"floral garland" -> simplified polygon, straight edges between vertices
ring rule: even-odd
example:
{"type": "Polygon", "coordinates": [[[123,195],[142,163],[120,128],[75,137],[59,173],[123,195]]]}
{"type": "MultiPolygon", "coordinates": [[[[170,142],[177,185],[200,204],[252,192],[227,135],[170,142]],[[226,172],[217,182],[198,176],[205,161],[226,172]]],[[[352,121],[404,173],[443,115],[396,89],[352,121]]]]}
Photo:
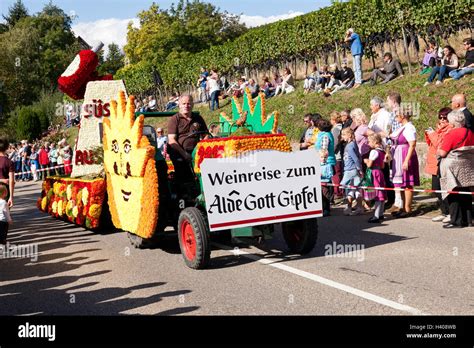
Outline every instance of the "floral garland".
{"type": "Polygon", "coordinates": [[[100,219],[104,202],[106,189],[106,184],[104,179],[87,180],[56,177],[47,177],[43,183],[41,196],[36,203],[40,211],[46,212],[55,217],[62,220],[71,222],[90,229],[96,229],[100,227],[100,219]]]}
{"type": "Polygon", "coordinates": [[[202,161],[206,158],[224,158],[237,156],[249,151],[260,150],[274,150],[284,152],[291,152],[291,146],[289,141],[285,134],[263,134],[265,135],[243,136],[234,136],[226,138],[216,138],[200,141],[196,147],[194,154],[194,169],[195,173],[200,173],[200,168],[202,161]]]}

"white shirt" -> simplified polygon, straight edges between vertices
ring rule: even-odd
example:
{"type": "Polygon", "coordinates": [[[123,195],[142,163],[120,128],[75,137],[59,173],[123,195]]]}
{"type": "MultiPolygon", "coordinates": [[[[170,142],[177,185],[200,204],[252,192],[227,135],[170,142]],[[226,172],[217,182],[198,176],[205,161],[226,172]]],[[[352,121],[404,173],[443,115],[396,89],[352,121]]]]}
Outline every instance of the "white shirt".
{"type": "Polygon", "coordinates": [[[373,161],[375,161],[379,156],[379,151],[375,150],[377,149],[372,149],[369,154],[369,159],[373,161]]]}
{"type": "Polygon", "coordinates": [[[0,221],[9,222],[12,220],[11,217],[9,210],[8,203],[4,199],[0,199],[0,221]]]}
{"type": "Polygon", "coordinates": [[[155,99],[151,99],[153,100],[149,101],[148,106],[150,108],[154,108],[156,105],[156,101],[155,99]]]}
{"type": "Polygon", "coordinates": [[[167,136],[160,136],[158,137],[157,138],[157,147],[162,153],[163,151],[164,144],[168,141],[168,140],[167,136]]]}
{"type": "Polygon", "coordinates": [[[389,112],[383,108],[381,108],[377,113],[373,114],[372,113],[371,119],[368,125],[368,128],[372,130],[376,133],[384,132],[388,134],[390,130],[391,120],[391,116],[389,112]]]}
{"type": "Polygon", "coordinates": [[[408,142],[415,141],[416,139],[416,129],[414,125],[410,122],[409,122],[404,126],[403,126],[397,130],[392,134],[392,137],[397,137],[402,131],[405,138],[408,142]]]}
{"type": "Polygon", "coordinates": [[[220,90],[219,85],[217,81],[218,80],[212,79],[214,78],[210,78],[207,80],[209,88],[209,93],[211,93],[211,95],[214,91],[218,91],[220,90]]]}

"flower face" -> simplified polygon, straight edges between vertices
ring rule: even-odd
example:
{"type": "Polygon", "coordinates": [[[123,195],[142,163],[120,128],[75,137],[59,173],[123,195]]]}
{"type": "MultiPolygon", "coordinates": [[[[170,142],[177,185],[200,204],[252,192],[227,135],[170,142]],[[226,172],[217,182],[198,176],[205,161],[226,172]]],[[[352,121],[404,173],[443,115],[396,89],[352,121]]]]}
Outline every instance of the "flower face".
{"type": "Polygon", "coordinates": [[[130,96],[126,104],[123,91],[119,96],[118,102],[111,101],[111,116],[104,120],[104,165],[107,175],[107,186],[109,198],[109,204],[113,221],[116,227],[133,233],[145,238],[151,237],[156,226],[158,209],[158,197],[157,176],[154,159],[155,149],[143,134],[143,115],[135,120],[134,113],[134,98],[130,96]],[[146,218],[143,211],[147,211],[146,218]]]}

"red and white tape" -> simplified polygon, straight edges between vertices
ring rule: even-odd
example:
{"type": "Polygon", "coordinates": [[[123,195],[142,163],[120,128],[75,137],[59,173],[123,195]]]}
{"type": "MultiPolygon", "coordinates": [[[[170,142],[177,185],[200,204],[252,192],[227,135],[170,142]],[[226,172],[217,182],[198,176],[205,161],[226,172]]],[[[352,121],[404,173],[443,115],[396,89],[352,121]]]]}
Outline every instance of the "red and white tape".
{"type": "MultiPolygon", "coordinates": [[[[400,191],[398,192],[407,191],[425,193],[438,193],[443,194],[441,193],[455,194],[474,195],[474,192],[469,192],[451,191],[441,190],[419,189],[397,188],[382,187],[360,186],[342,185],[338,184],[320,183],[324,186],[329,186],[356,190],[359,189],[365,189],[385,191],[400,191]]],[[[62,168],[66,165],[60,165],[58,166],[50,167],[36,170],[36,173],[43,171],[48,171],[53,169],[62,168]]],[[[32,174],[32,171],[25,172],[15,173],[15,176],[19,176],[27,174],[32,174]]]]}
{"type": "Polygon", "coordinates": [[[324,183],[320,183],[324,186],[328,186],[344,188],[353,189],[364,189],[384,191],[397,191],[402,192],[406,191],[426,193],[442,193],[455,194],[474,195],[474,192],[466,192],[454,191],[438,190],[420,189],[398,188],[381,187],[365,186],[355,186],[335,184],[324,183]]]}
{"type": "MultiPolygon", "coordinates": [[[[59,166],[50,167],[42,169],[39,169],[35,170],[36,173],[44,171],[48,171],[53,169],[62,168],[66,166],[64,165],[57,165],[59,166]]],[[[33,174],[33,171],[26,171],[28,172],[22,172],[16,173],[13,175],[17,176],[20,176],[28,174],[33,174]]]]}

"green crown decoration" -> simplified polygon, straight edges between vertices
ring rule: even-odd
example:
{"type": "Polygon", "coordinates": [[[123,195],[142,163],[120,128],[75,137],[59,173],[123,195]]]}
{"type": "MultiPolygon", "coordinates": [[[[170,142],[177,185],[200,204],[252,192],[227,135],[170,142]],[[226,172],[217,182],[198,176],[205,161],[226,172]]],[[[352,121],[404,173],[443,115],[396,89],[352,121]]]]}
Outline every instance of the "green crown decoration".
{"type": "Polygon", "coordinates": [[[240,127],[246,127],[251,131],[258,134],[267,133],[277,133],[279,113],[276,111],[267,117],[265,114],[265,95],[262,91],[257,98],[255,104],[251,96],[250,90],[246,87],[243,99],[243,105],[241,105],[237,97],[232,97],[232,117],[228,117],[224,111],[220,115],[221,132],[224,133],[230,134],[235,131],[240,127]]]}

